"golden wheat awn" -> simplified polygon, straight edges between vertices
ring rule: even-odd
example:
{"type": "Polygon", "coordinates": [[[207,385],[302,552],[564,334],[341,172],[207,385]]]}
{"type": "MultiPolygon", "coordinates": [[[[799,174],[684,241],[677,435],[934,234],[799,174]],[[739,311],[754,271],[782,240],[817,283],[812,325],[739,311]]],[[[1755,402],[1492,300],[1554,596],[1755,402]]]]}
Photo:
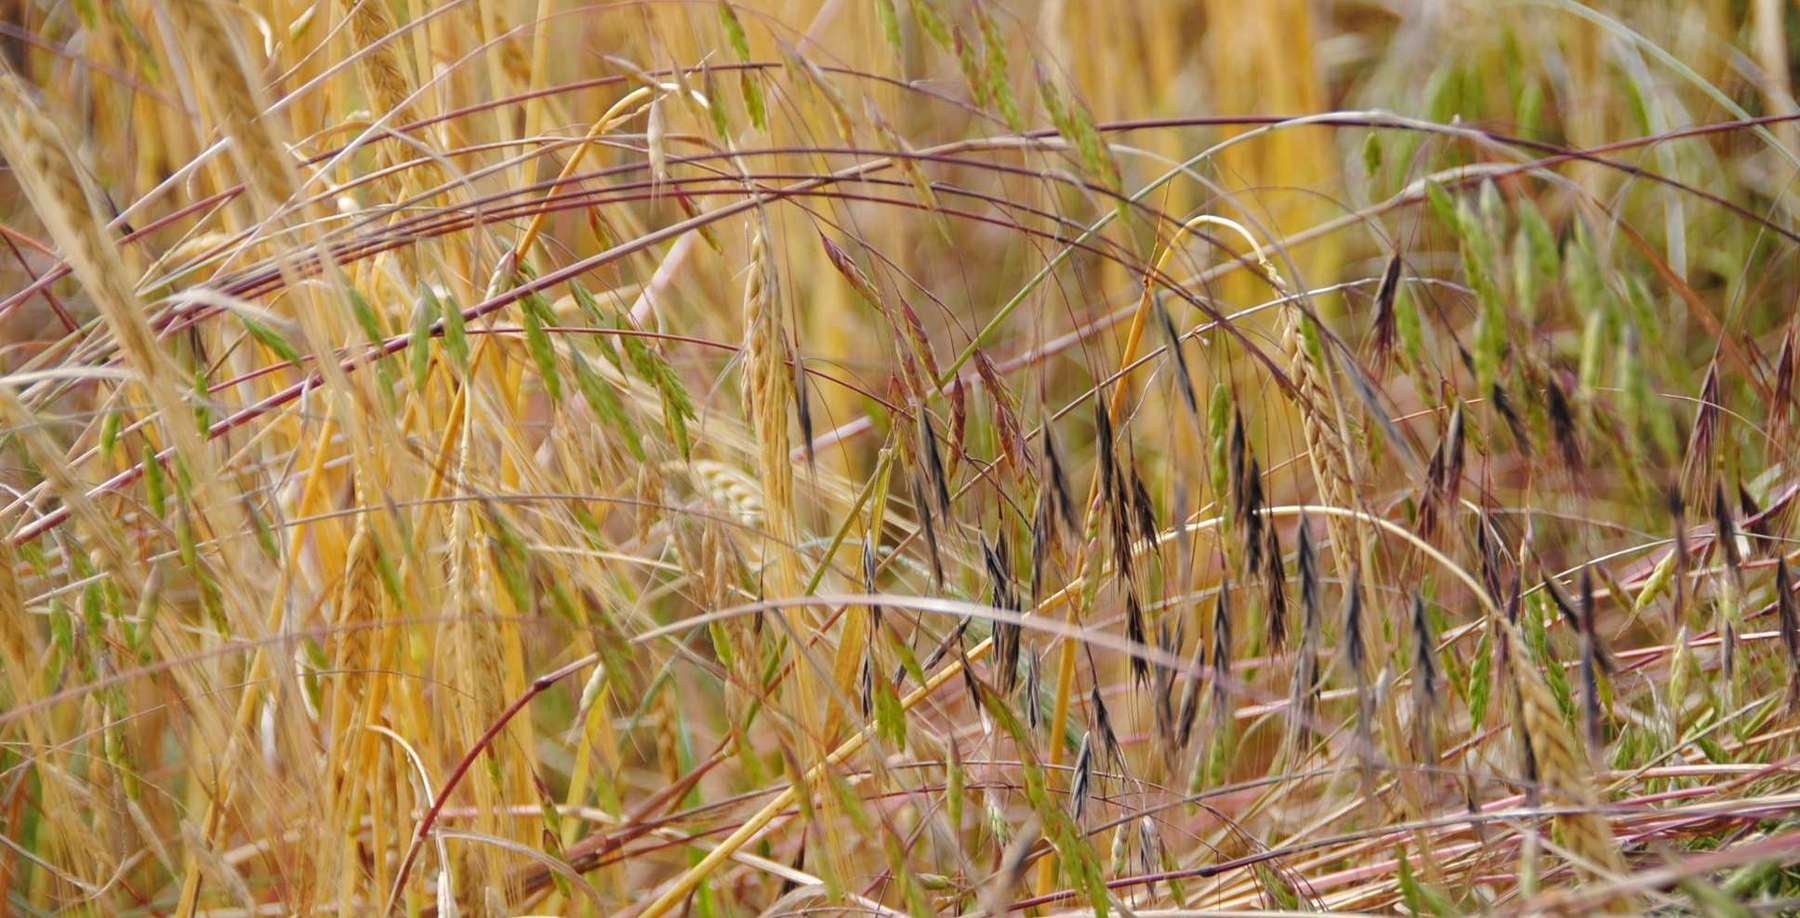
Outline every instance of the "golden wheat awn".
{"type": "Polygon", "coordinates": [[[564,0],[125,0],[0,6],[0,913],[752,916],[756,914],[1785,914],[1800,905],[1799,634],[1792,594],[1796,364],[1794,6],[1780,3],[1447,3],[915,0],[570,3],[564,0]]]}

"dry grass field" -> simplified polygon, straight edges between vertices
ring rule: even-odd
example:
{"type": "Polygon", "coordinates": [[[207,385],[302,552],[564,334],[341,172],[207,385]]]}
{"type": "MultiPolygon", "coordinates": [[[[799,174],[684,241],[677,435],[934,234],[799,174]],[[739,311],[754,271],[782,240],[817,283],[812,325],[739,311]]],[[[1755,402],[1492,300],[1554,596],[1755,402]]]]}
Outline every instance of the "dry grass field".
{"type": "Polygon", "coordinates": [[[57,0],[0,0],[0,915],[777,915],[1793,914],[1800,909],[1800,513],[1800,117],[1795,101],[1800,5],[1782,0],[61,0],[57,0]]]}

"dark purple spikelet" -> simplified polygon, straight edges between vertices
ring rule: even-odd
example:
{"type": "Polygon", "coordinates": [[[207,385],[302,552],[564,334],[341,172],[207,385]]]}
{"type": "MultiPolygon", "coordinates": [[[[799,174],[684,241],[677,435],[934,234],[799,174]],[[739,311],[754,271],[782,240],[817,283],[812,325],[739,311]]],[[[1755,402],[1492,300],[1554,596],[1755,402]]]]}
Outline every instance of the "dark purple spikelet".
{"type": "Polygon", "coordinates": [[[930,493],[934,497],[939,511],[948,514],[950,505],[949,486],[937,434],[929,413],[921,409],[918,413],[921,448],[930,487],[930,493]]]}
{"type": "Polygon", "coordinates": [[[1146,551],[1154,552],[1160,536],[1160,527],[1156,518],[1154,505],[1142,477],[1134,466],[1131,475],[1131,501],[1134,521],[1137,529],[1137,537],[1145,546],[1146,551]]]}
{"type": "Polygon", "coordinates": [[[1230,722],[1231,676],[1232,658],[1231,583],[1227,580],[1221,582],[1215,608],[1212,659],[1212,675],[1216,730],[1223,732],[1230,722]]]}
{"type": "Polygon", "coordinates": [[[1503,387],[1496,383],[1491,387],[1489,395],[1492,405],[1506,423],[1521,456],[1529,457],[1532,451],[1529,438],[1523,423],[1513,406],[1503,387]]]}
{"type": "Polygon", "coordinates": [[[816,460],[811,407],[804,362],[795,348],[792,362],[794,373],[793,385],[796,402],[796,414],[801,438],[807,463],[809,469],[816,469],[816,460]]]}
{"type": "Polygon", "coordinates": [[[1395,307],[1403,263],[1397,250],[1388,260],[1375,296],[1375,316],[1373,324],[1373,365],[1378,368],[1385,367],[1391,356],[1397,335],[1397,319],[1395,307]]]}
{"type": "Polygon", "coordinates": [[[1030,598],[1034,608],[1042,603],[1045,571],[1048,561],[1053,515],[1050,505],[1051,499],[1047,491],[1041,491],[1033,518],[1030,551],[1031,572],[1030,583],[1030,598]]]}
{"type": "Polygon", "coordinates": [[[1196,393],[1192,383],[1190,371],[1182,345],[1182,339],[1167,308],[1163,295],[1160,290],[1153,294],[1154,307],[1166,339],[1169,352],[1173,359],[1176,385],[1193,419],[1199,424],[1200,418],[1196,393]]]}
{"type": "Polygon", "coordinates": [[[1442,483],[1443,498],[1446,506],[1454,506],[1459,498],[1464,473],[1465,439],[1465,413],[1462,405],[1459,401],[1452,413],[1446,435],[1447,450],[1442,483]]]}
{"type": "Polygon", "coordinates": [[[1704,476],[1709,466],[1721,411],[1718,365],[1716,358],[1709,366],[1698,396],[1698,407],[1687,450],[1685,465],[1695,476],[1704,476]]]}
{"type": "Polygon", "coordinates": [[[1279,651],[1285,647],[1287,636],[1287,598],[1285,576],[1282,559],[1282,550],[1278,532],[1271,524],[1265,528],[1265,546],[1263,554],[1265,601],[1267,612],[1267,633],[1268,645],[1272,650],[1279,651]]]}
{"type": "Polygon", "coordinates": [[[1784,558],[1778,558],[1776,576],[1776,601],[1781,635],[1789,666],[1789,681],[1788,704],[1791,711],[1800,711],[1800,616],[1797,612],[1790,572],[1784,558]]]}
{"type": "Polygon", "coordinates": [[[1092,731],[1086,731],[1083,735],[1073,769],[1074,776],[1070,792],[1070,805],[1072,818],[1079,827],[1091,793],[1093,770],[1092,731]]]}
{"type": "MultiPolygon", "coordinates": [[[[877,592],[877,585],[878,564],[872,535],[866,534],[863,541],[862,564],[863,589],[866,594],[873,595],[877,592]]],[[[880,604],[872,602],[869,606],[870,620],[870,640],[873,641],[878,635],[882,626],[883,610],[880,604]]]]}
{"type": "MultiPolygon", "coordinates": [[[[1144,612],[1135,591],[1127,587],[1125,593],[1127,632],[1127,637],[1133,646],[1134,651],[1148,646],[1148,636],[1144,612]]],[[[1140,686],[1144,684],[1148,676],[1148,665],[1142,655],[1134,652],[1130,658],[1134,679],[1140,686]]]]}
{"type": "Polygon", "coordinates": [[[915,477],[913,483],[913,497],[925,535],[933,577],[933,586],[942,591],[944,582],[944,571],[935,517],[925,488],[915,477]]]}
{"type": "Polygon", "coordinates": [[[1066,472],[1060,458],[1051,427],[1047,420],[1042,427],[1043,452],[1052,496],[1055,502],[1056,515],[1060,517],[1067,528],[1073,530],[1078,527],[1077,508],[1066,472]]]}
{"type": "Polygon", "coordinates": [[[1790,428],[1793,411],[1796,368],[1795,344],[1797,332],[1800,332],[1800,321],[1790,320],[1790,326],[1784,333],[1771,388],[1772,392],[1769,410],[1771,421],[1770,425],[1776,439],[1780,441],[1790,428]]]}
{"type": "Polygon", "coordinates": [[[1093,718],[1102,741],[1102,748],[1115,770],[1122,770],[1124,762],[1120,745],[1112,723],[1109,710],[1105,704],[1100,691],[1099,682],[1094,682],[1090,692],[1093,718]]]}
{"type": "Polygon", "coordinates": [[[1094,396],[1094,412],[1095,438],[1098,451],[1099,473],[1102,480],[1101,491],[1109,493],[1117,490],[1118,472],[1113,429],[1110,412],[1097,390],[1094,396]]]}
{"type": "Polygon", "coordinates": [[[1571,475],[1580,475],[1582,468],[1582,459],[1573,411],[1560,385],[1553,379],[1546,382],[1546,407],[1551,424],[1552,434],[1564,462],[1571,475]]]}
{"type": "Polygon", "coordinates": [[[1556,579],[1550,576],[1546,576],[1541,583],[1551,598],[1553,603],[1571,628],[1578,630],[1582,627],[1582,622],[1573,602],[1566,594],[1556,579]]]}
{"type": "Polygon", "coordinates": [[[1737,528],[1724,494],[1723,485],[1716,485],[1713,503],[1713,511],[1715,519],[1715,538],[1728,573],[1737,583],[1741,590],[1743,583],[1742,559],[1737,540],[1737,528]]]}
{"type": "Polygon", "coordinates": [[[1612,671],[1613,665],[1596,627],[1596,614],[1591,574],[1585,566],[1581,576],[1580,625],[1582,656],[1583,707],[1585,730],[1590,752],[1597,754],[1604,738],[1599,680],[1599,673],[1612,671]]]}
{"type": "Polygon", "coordinates": [[[1037,730],[1043,722],[1041,698],[1042,691],[1041,672],[1041,657],[1034,651],[1026,657],[1026,673],[1024,687],[1027,723],[1031,729],[1037,730]]]}
{"type": "Polygon", "coordinates": [[[1436,763],[1438,757],[1436,748],[1435,725],[1441,694],[1441,679],[1436,658],[1435,640],[1422,594],[1416,590],[1413,595],[1411,622],[1415,645],[1413,688],[1413,718],[1416,753],[1418,760],[1428,765],[1436,763]]]}
{"type": "MultiPolygon", "coordinates": [[[[1017,613],[1019,605],[1008,568],[1008,550],[1004,529],[997,537],[997,544],[990,545],[984,536],[981,541],[985,564],[991,584],[991,603],[996,610],[1017,613]]],[[[996,620],[993,627],[995,654],[994,686],[1002,695],[1010,694],[1016,684],[1021,640],[1021,623],[996,620]]]]}
{"type": "Polygon", "coordinates": [[[1773,523],[1777,514],[1764,515],[1754,498],[1740,481],[1737,485],[1737,493],[1739,512],[1745,521],[1744,528],[1754,538],[1750,539],[1750,549],[1753,556],[1769,556],[1777,550],[1778,545],[1774,540],[1773,523]]]}
{"type": "Polygon", "coordinates": [[[1319,659],[1323,628],[1316,557],[1308,519],[1303,515],[1300,521],[1298,533],[1297,565],[1300,584],[1302,619],[1302,631],[1292,679],[1289,720],[1284,744],[1296,754],[1312,733],[1312,723],[1322,686],[1319,659]]]}
{"type": "MultiPolygon", "coordinates": [[[[1157,734],[1161,738],[1173,738],[1176,734],[1176,721],[1177,713],[1174,682],[1178,673],[1177,668],[1160,661],[1154,669],[1154,696],[1152,703],[1157,734]]],[[[1179,623],[1172,627],[1167,620],[1158,625],[1158,649],[1163,656],[1173,658],[1178,657],[1184,637],[1184,625],[1179,623]]],[[[1162,743],[1162,749],[1172,765],[1175,746],[1171,743],[1162,743]]]]}

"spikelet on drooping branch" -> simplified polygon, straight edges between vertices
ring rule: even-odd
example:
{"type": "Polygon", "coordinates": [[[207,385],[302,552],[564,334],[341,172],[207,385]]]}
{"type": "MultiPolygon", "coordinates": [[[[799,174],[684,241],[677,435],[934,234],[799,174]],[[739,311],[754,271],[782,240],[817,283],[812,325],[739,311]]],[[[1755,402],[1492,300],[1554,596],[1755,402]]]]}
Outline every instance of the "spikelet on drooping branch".
{"type": "Polygon", "coordinates": [[[1069,799],[1070,813],[1077,826],[1082,825],[1082,819],[1092,791],[1093,764],[1093,752],[1092,748],[1093,734],[1091,730],[1083,732],[1073,770],[1073,776],[1069,799]]]}
{"type": "Polygon", "coordinates": [[[1261,553],[1266,546],[1262,533],[1267,523],[1263,514],[1264,494],[1262,486],[1262,472],[1259,462],[1247,442],[1244,421],[1240,413],[1234,411],[1228,450],[1229,478],[1234,519],[1241,528],[1241,555],[1245,571],[1254,573],[1261,565],[1261,553]]]}
{"type": "Polygon", "coordinates": [[[1191,417],[1196,425],[1203,423],[1181,337],[1166,306],[1162,289],[1158,288],[1153,291],[1154,309],[1166,340],[1166,346],[1173,359],[1173,370],[1176,387],[1188,409],[1191,417]]]}
{"type": "Polygon", "coordinates": [[[1374,306],[1375,317],[1372,330],[1373,346],[1373,369],[1376,379],[1385,378],[1398,336],[1398,315],[1395,308],[1403,264],[1400,251],[1395,251],[1390,255],[1375,295],[1374,306]]]}
{"type": "Polygon", "coordinates": [[[999,869],[981,892],[977,914],[996,916],[1011,914],[1015,892],[1023,883],[1032,860],[1031,855],[1042,835],[1041,821],[1035,814],[1021,827],[1007,844],[1001,856],[999,869]]]}
{"type": "Polygon", "coordinates": [[[1432,541],[1442,520],[1452,516],[1460,491],[1464,460],[1464,418],[1463,405],[1459,402],[1452,411],[1445,433],[1433,455],[1427,470],[1424,492],[1420,500],[1417,529],[1421,539],[1432,541]]]}
{"type": "MultiPolygon", "coordinates": [[[[1090,688],[1090,711],[1095,724],[1094,729],[1100,736],[1103,751],[1113,770],[1123,773],[1126,769],[1126,763],[1120,743],[1113,725],[1111,715],[1100,690],[1100,683],[1096,680],[1090,688]]],[[[1091,657],[1089,658],[1090,670],[1094,670],[1091,657]]]]}
{"type": "Polygon", "coordinates": [[[1495,525],[1497,520],[1485,504],[1480,509],[1474,520],[1476,550],[1483,584],[1490,596],[1506,596],[1506,583],[1510,578],[1507,563],[1500,541],[1500,534],[1495,525]]]}
{"type": "Polygon", "coordinates": [[[1783,333],[1771,390],[1769,427],[1771,440],[1783,445],[1791,431],[1795,405],[1796,355],[1795,351],[1797,335],[1800,335],[1800,318],[1792,319],[1783,333]]]}
{"type": "Polygon", "coordinates": [[[1053,504],[1056,518],[1061,520],[1064,530],[1072,532],[1079,528],[1077,505],[1066,473],[1056,446],[1054,432],[1047,417],[1042,424],[1042,446],[1044,459],[1043,484],[1053,504]]]}
{"type": "MultiPolygon", "coordinates": [[[[1172,770],[1180,750],[1176,742],[1169,741],[1178,737],[1177,708],[1174,684],[1179,671],[1173,666],[1159,664],[1154,669],[1154,697],[1152,701],[1153,717],[1157,733],[1164,741],[1157,744],[1163,753],[1165,766],[1172,770]]],[[[1172,625],[1165,619],[1158,627],[1157,648],[1169,659],[1178,659],[1185,636],[1185,621],[1178,621],[1172,625]]]]}
{"type": "Polygon", "coordinates": [[[1581,450],[1575,422],[1574,413],[1567,396],[1555,379],[1545,379],[1546,410],[1550,423],[1552,436],[1569,474],[1572,487],[1578,491],[1583,487],[1581,450]]]}
{"type": "MultiPolygon", "coordinates": [[[[1234,695],[1233,672],[1232,581],[1223,578],[1217,589],[1210,640],[1210,664],[1207,678],[1211,688],[1210,733],[1205,744],[1201,745],[1189,781],[1190,787],[1210,786],[1228,780],[1232,769],[1231,760],[1238,742],[1232,704],[1234,695]]],[[[1195,662],[1200,662],[1200,647],[1196,647],[1195,662]]],[[[1204,639],[1197,643],[1203,646],[1209,642],[1204,639]]]]}
{"type": "Polygon", "coordinates": [[[1740,480],[1736,486],[1740,513],[1744,520],[1744,528],[1748,534],[1749,551],[1753,557],[1765,558],[1777,556],[1780,551],[1781,541],[1776,534],[1778,530],[1784,529],[1784,518],[1787,505],[1772,508],[1765,512],[1740,480]]]}
{"type": "Polygon", "coordinates": [[[1436,731],[1441,699],[1441,677],[1436,655],[1435,637],[1429,620],[1423,594],[1414,591],[1411,621],[1415,647],[1414,664],[1412,676],[1413,704],[1412,719],[1414,748],[1413,752],[1416,760],[1428,766],[1434,766],[1438,758],[1436,731]]]}
{"type": "Polygon", "coordinates": [[[1046,481],[1038,489],[1032,520],[1029,551],[1030,567],[1028,600],[1034,609],[1043,602],[1047,569],[1053,544],[1058,534],[1058,523],[1052,507],[1054,499],[1046,481]]]}
{"type": "Polygon", "coordinates": [[[635,511],[635,532],[640,550],[650,551],[652,545],[651,540],[654,526],[661,519],[664,500],[664,481],[660,464],[653,461],[640,464],[634,484],[636,506],[635,511]]]}
{"type": "MultiPolygon", "coordinates": [[[[1174,752],[1184,752],[1193,737],[1202,693],[1202,681],[1199,674],[1204,670],[1206,645],[1204,640],[1196,640],[1185,674],[1185,684],[1179,705],[1175,710],[1173,720],[1174,752]]],[[[1180,637],[1178,632],[1175,639],[1177,648],[1180,637]]]]}
{"type": "Polygon", "coordinates": [[[919,451],[921,458],[921,465],[925,472],[935,504],[939,511],[947,516],[950,511],[950,499],[949,474],[945,465],[938,435],[930,413],[921,405],[918,412],[919,451]]]}
{"type": "Polygon", "coordinates": [[[1286,648],[1287,636],[1287,596],[1281,544],[1278,531],[1273,524],[1264,526],[1265,542],[1262,552],[1265,595],[1267,647],[1272,651],[1278,652],[1286,648]]]}
{"type": "Polygon", "coordinates": [[[1718,362],[1716,358],[1709,367],[1698,394],[1695,420],[1684,458],[1681,486],[1688,493],[1698,493],[1712,473],[1715,461],[1714,444],[1721,418],[1721,395],[1718,362]]]}
{"type": "Polygon", "coordinates": [[[1495,412],[1499,414],[1511,434],[1515,450],[1524,458],[1529,458],[1532,454],[1531,440],[1524,426],[1524,422],[1513,405],[1511,398],[1501,384],[1497,382],[1490,387],[1488,395],[1495,412]]]}
{"type": "Polygon", "coordinates": [[[1683,500],[1679,490],[1672,488],[1667,495],[1668,508],[1673,519],[1673,546],[1646,578],[1632,604],[1632,617],[1636,618],[1669,587],[1673,586],[1675,595],[1667,625],[1671,634],[1682,625],[1686,593],[1686,575],[1689,559],[1683,500]]]}
{"type": "MultiPolygon", "coordinates": [[[[991,604],[995,609],[1017,613],[1021,609],[1010,573],[1010,554],[1004,528],[1001,528],[995,544],[990,544],[984,536],[981,540],[981,547],[987,572],[991,585],[991,604]]],[[[1001,694],[1009,696],[1016,685],[1021,645],[1022,626],[1018,622],[996,621],[993,626],[995,647],[994,658],[994,686],[1001,694]]]]}
{"type": "Polygon", "coordinates": [[[1797,613],[1790,572],[1785,559],[1777,557],[1776,603],[1778,613],[1780,634],[1786,657],[1789,679],[1787,702],[1790,715],[1800,712],[1800,613],[1797,613]]]}
{"type": "MultiPolygon", "coordinates": [[[[1097,458],[1095,491],[1099,497],[1102,521],[1106,524],[1115,572],[1126,607],[1126,637],[1137,647],[1148,645],[1149,636],[1142,604],[1133,548],[1134,530],[1155,529],[1154,520],[1142,525],[1134,512],[1135,501],[1131,483],[1132,472],[1126,469],[1118,451],[1109,407],[1097,392],[1093,397],[1097,458]]],[[[1134,678],[1140,687],[1147,684],[1149,674],[1146,660],[1135,654],[1129,661],[1134,678]]],[[[1148,545],[1155,545],[1153,533],[1148,545]]]]}
{"type": "Polygon", "coordinates": [[[1736,527],[1725,499],[1722,485],[1715,484],[1713,507],[1715,522],[1714,540],[1725,572],[1718,579],[1719,590],[1716,629],[1721,641],[1723,670],[1727,690],[1734,690],[1738,681],[1738,644],[1742,629],[1741,602],[1744,595],[1744,579],[1741,554],[1738,547],[1736,527]]]}
{"type": "Polygon", "coordinates": [[[927,486],[922,483],[920,475],[910,476],[913,498],[925,539],[934,589],[942,589],[944,584],[945,571],[935,515],[928,494],[927,486]]]}
{"type": "Polygon", "coordinates": [[[965,452],[968,415],[967,389],[962,380],[961,375],[957,375],[945,391],[946,401],[950,410],[950,421],[947,439],[948,460],[945,466],[946,471],[943,479],[946,483],[958,473],[960,462],[965,452]]]}
{"type": "Polygon", "coordinates": [[[1671,631],[1685,624],[1688,573],[1693,559],[1688,539],[1685,504],[1682,492],[1678,486],[1670,489],[1667,498],[1669,511],[1673,522],[1674,553],[1670,556],[1673,563],[1669,576],[1674,590],[1674,600],[1671,611],[1671,631]]]}
{"type": "Polygon", "coordinates": [[[1368,675],[1368,652],[1365,634],[1364,609],[1359,573],[1346,583],[1344,638],[1346,653],[1344,659],[1349,669],[1356,706],[1355,738],[1365,797],[1372,803],[1375,792],[1374,700],[1368,675]]]}
{"type": "Polygon", "coordinates": [[[1602,700],[1600,677],[1614,673],[1614,663],[1598,631],[1591,568],[1584,566],[1582,573],[1578,626],[1581,634],[1584,720],[1588,749],[1597,759],[1604,741],[1602,700]]]}
{"type": "Polygon", "coordinates": [[[1303,515],[1298,528],[1297,571],[1299,579],[1302,620],[1301,640],[1294,665],[1282,759],[1289,768],[1296,768],[1305,752],[1304,747],[1312,734],[1312,723],[1316,710],[1321,686],[1319,656],[1322,639],[1322,615],[1316,557],[1308,519],[1303,515]]]}
{"type": "Polygon", "coordinates": [[[1142,476],[1133,450],[1129,471],[1130,483],[1129,502],[1132,519],[1136,529],[1135,536],[1153,559],[1160,559],[1159,550],[1161,528],[1157,518],[1154,501],[1142,476]]]}

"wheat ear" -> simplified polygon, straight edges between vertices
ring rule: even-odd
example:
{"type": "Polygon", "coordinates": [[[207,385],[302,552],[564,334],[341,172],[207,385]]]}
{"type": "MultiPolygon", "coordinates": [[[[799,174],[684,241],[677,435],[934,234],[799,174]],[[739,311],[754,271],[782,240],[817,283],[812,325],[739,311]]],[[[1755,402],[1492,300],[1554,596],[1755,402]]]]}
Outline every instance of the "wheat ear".
{"type": "MultiPolygon", "coordinates": [[[[1562,835],[1569,851],[1577,857],[1576,869],[1602,881],[1622,876],[1627,868],[1608,821],[1597,811],[1598,799],[1587,758],[1563,718],[1544,676],[1539,672],[1516,625],[1503,619],[1497,619],[1507,646],[1508,669],[1518,697],[1523,725],[1529,736],[1544,800],[1551,805],[1571,810],[1553,817],[1555,826],[1562,835]]],[[[1629,903],[1619,901],[1612,910],[1630,911],[1629,903]]]]}
{"type": "Polygon", "coordinates": [[[263,114],[269,109],[259,87],[252,84],[247,75],[257,71],[243,60],[240,46],[213,3],[192,0],[165,5],[178,37],[202,85],[206,86],[215,115],[232,144],[233,157],[249,191],[263,199],[261,203],[270,211],[292,198],[300,185],[296,165],[284,142],[263,114]]]}
{"type": "Polygon", "coordinates": [[[389,40],[395,30],[395,25],[384,0],[342,0],[353,43],[361,52],[358,71],[370,103],[379,107],[391,126],[398,126],[414,120],[407,101],[411,94],[411,84],[393,42],[389,40]]]}
{"type": "MultiPolygon", "coordinates": [[[[791,597],[803,594],[796,549],[798,529],[793,506],[793,479],[786,408],[791,396],[792,377],[787,368],[788,346],[782,325],[773,263],[769,255],[764,228],[758,226],[753,233],[743,299],[743,317],[746,339],[744,350],[744,411],[750,419],[757,444],[758,470],[762,480],[766,527],[771,544],[772,575],[768,583],[776,596],[791,597]]],[[[794,698],[801,707],[800,725],[818,742],[827,742],[815,701],[822,697],[819,675],[806,660],[795,662],[794,698]]],[[[785,612],[792,637],[807,634],[807,609],[798,606],[785,612]]]]}

